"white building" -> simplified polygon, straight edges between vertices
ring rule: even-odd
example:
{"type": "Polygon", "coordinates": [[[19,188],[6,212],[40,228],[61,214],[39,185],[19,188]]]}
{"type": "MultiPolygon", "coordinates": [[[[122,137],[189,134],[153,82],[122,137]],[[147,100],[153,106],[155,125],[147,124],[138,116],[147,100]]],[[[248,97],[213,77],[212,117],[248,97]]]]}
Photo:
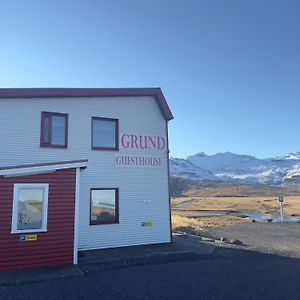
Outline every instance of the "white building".
{"type": "Polygon", "coordinates": [[[0,244],[7,246],[0,248],[0,270],[26,267],[63,264],[72,262],[77,264],[77,251],[93,249],[170,242],[171,238],[168,163],[168,123],[173,117],[160,88],[96,89],[49,89],[0,89],[0,244]],[[52,253],[45,251],[45,255],[35,255],[50,247],[52,253]],[[12,255],[6,256],[13,248],[12,255]],[[17,263],[15,257],[21,257],[17,263]],[[35,212],[34,217],[29,214],[35,212]]]}

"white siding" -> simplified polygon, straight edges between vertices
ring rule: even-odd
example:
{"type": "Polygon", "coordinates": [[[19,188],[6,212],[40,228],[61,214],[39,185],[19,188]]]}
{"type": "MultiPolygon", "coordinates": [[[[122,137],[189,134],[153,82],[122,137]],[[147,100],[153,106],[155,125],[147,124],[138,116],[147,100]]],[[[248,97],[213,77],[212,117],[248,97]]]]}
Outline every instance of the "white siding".
{"type": "Polygon", "coordinates": [[[120,147],[120,151],[99,151],[91,150],[91,116],[119,118],[119,132],[120,136],[125,133],[140,135],[166,136],[166,123],[154,97],[96,97],[94,98],[11,99],[0,99],[0,166],[30,163],[51,162],[66,160],[89,159],[87,170],[81,171],[80,186],[79,233],[79,246],[81,250],[87,249],[113,247],[140,244],[170,242],[169,205],[168,201],[167,150],[125,150],[120,147]],[[95,225],[89,226],[90,192],[91,187],[97,188],[114,187],[119,188],[119,224],[95,225]],[[68,149],[40,148],[40,133],[41,111],[57,112],[69,114],[68,149]],[[116,154],[157,155],[162,156],[162,167],[116,167],[114,161],[116,154]],[[146,220],[152,220],[153,227],[143,227],[140,223],[146,220]]]}

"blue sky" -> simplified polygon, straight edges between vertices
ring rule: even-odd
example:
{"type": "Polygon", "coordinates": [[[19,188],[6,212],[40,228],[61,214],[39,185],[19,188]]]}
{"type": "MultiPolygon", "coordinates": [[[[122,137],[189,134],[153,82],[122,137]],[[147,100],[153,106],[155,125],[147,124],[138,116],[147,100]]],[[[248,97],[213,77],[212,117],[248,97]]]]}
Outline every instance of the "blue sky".
{"type": "Polygon", "coordinates": [[[182,157],[202,151],[208,154],[225,151],[267,157],[279,155],[300,150],[300,1],[296,0],[226,0],[189,0],[185,1],[173,0],[121,0],[99,1],[93,0],[9,1],[2,0],[0,15],[0,87],[161,87],[176,118],[170,122],[170,138],[171,156],[182,157]]]}

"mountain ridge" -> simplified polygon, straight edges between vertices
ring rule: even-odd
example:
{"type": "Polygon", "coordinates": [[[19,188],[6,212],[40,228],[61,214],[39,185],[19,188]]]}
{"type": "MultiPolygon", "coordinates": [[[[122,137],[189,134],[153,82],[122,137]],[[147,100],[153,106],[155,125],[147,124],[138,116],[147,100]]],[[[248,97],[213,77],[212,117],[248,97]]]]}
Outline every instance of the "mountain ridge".
{"type": "Polygon", "coordinates": [[[217,153],[213,155],[208,155],[202,152],[189,156],[185,159],[179,158],[170,158],[170,171],[172,176],[183,177],[190,180],[205,180],[232,183],[249,184],[256,185],[281,186],[300,183],[300,152],[293,152],[283,156],[274,157],[261,159],[251,155],[237,154],[230,152],[217,153]]]}

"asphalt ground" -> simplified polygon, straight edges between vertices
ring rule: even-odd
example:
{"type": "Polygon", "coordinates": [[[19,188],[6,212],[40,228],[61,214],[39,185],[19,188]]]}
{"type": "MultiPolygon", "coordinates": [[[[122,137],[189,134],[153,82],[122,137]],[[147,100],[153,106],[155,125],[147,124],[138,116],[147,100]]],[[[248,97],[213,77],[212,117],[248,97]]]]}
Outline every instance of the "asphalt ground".
{"type": "MultiPolygon", "coordinates": [[[[285,244],[292,240],[291,246],[300,242],[294,241],[299,231],[297,226],[292,226],[264,227],[266,225],[249,224],[255,227],[248,227],[241,233],[242,229],[235,229],[239,236],[247,246],[228,246],[210,242],[204,243],[193,237],[179,237],[179,242],[174,246],[167,245],[145,246],[123,249],[114,249],[114,253],[107,250],[103,251],[91,252],[91,256],[81,256],[81,264],[77,267],[67,267],[53,270],[54,276],[47,276],[47,270],[25,271],[32,276],[39,272],[43,273],[38,280],[25,280],[0,282],[0,299],[28,300],[35,299],[296,299],[300,299],[300,259],[293,255],[299,250],[272,254],[266,251],[260,252],[254,249],[254,243],[264,238],[271,241],[272,232],[281,232],[280,236],[288,231],[290,237],[286,237],[285,244]],[[97,254],[101,257],[108,256],[101,260],[97,260],[97,254]],[[116,260],[109,259],[112,255],[116,260]]],[[[9,274],[13,280],[14,273],[4,273],[0,274],[4,279],[9,274]]],[[[232,238],[239,238],[234,233],[232,238]]],[[[272,252],[268,247],[263,248],[272,252]]],[[[234,232],[233,227],[230,232],[234,232]]]]}
{"type": "Polygon", "coordinates": [[[212,228],[207,231],[216,239],[220,239],[222,236],[228,239],[236,239],[241,240],[244,244],[243,250],[244,249],[290,257],[300,258],[300,223],[275,223],[259,222],[255,223],[242,223],[232,226],[226,226],[218,228],[212,228]]]}
{"type": "Polygon", "coordinates": [[[176,261],[180,257],[186,257],[192,254],[211,254],[214,250],[216,245],[211,245],[203,242],[201,238],[185,235],[176,235],[173,236],[173,242],[169,243],[115,248],[94,250],[79,252],[78,265],[72,266],[55,267],[47,268],[7,271],[0,272],[0,286],[9,285],[22,283],[22,284],[62,278],[80,276],[89,272],[110,269],[121,266],[132,266],[155,262],[176,261]]]}
{"type": "Polygon", "coordinates": [[[291,258],[237,249],[216,248],[212,254],[201,255],[197,254],[182,254],[170,260],[168,256],[161,260],[144,261],[136,265],[114,266],[104,269],[96,269],[87,272],[83,271],[82,275],[78,276],[10,285],[0,286],[0,299],[12,299],[98,299],[295,299],[299,300],[300,290],[300,259],[291,258]]]}

